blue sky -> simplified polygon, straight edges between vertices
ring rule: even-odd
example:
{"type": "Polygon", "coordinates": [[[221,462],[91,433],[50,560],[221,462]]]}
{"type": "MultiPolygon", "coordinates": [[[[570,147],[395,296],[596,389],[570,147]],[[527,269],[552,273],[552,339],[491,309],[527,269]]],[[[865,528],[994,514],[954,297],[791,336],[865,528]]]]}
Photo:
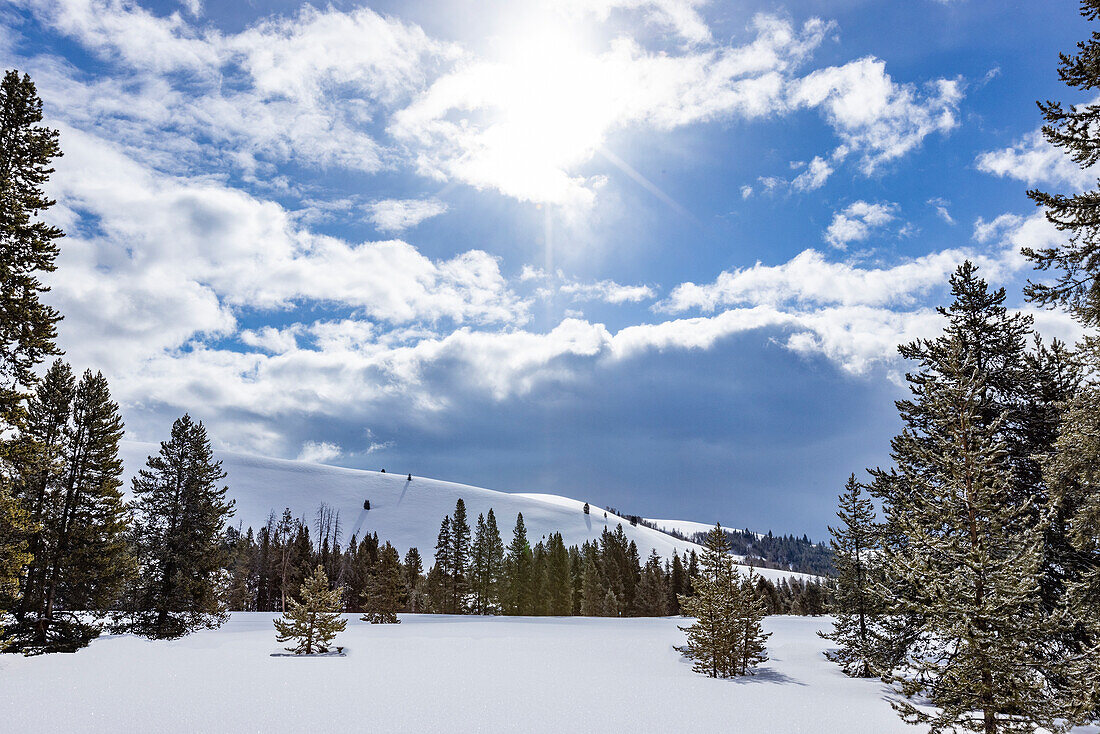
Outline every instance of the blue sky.
{"type": "MultiPolygon", "coordinates": [[[[947,273],[968,256],[1025,311],[1019,290],[1031,272],[1018,247],[1059,240],[1023,194],[1029,185],[1078,190],[1095,181],[1040,140],[1035,99],[1075,100],[1056,81],[1057,56],[1091,31],[1070,1],[1011,3],[973,0],[730,2],[687,0],[545,0],[467,3],[127,2],[100,0],[10,0],[0,6],[2,63],[32,73],[66,152],[53,179],[54,219],[69,232],[53,283],[64,348],[76,367],[103,369],[121,403],[131,439],[158,440],[183,410],[205,420],[221,448],[439,477],[507,490],[561,492],[636,513],[823,536],[846,475],[886,462],[905,365],[896,358],[896,343],[937,333],[947,273]]],[[[1074,326],[1057,313],[1037,312],[1035,321],[1045,335],[1074,338],[1074,326]]]]}

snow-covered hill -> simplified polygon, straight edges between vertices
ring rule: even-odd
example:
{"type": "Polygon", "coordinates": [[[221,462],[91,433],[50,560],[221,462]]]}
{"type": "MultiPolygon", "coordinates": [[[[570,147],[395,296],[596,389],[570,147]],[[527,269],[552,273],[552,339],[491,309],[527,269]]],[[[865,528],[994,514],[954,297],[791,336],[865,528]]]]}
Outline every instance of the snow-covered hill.
{"type": "MultiPolygon", "coordinates": [[[[479,515],[493,508],[505,544],[510,540],[517,513],[522,513],[531,544],[559,530],[567,546],[597,539],[606,526],[612,530],[621,523],[629,539],[634,540],[643,558],[654,548],[665,559],[700,547],[645,526],[631,526],[628,520],[604,511],[592,503],[590,515],[583,514],[584,499],[571,499],[555,495],[510,493],[415,476],[410,482],[404,474],[357,470],[299,461],[283,460],[222,451],[215,452],[228,475],[229,496],[237,501],[234,522],[257,528],[263,525],[273,510],[278,514],[287,506],[297,516],[311,521],[322,502],[339,512],[343,539],[373,531],[396,546],[401,554],[414,545],[430,563],[442,516],[453,513],[458,498],[465,502],[471,528],[479,515]],[[370,511],[363,509],[365,500],[370,500],[370,511]]],[[[156,444],[125,441],[121,449],[128,476],[136,473],[159,448],[156,444]]],[[[772,580],[793,575],[787,572],[759,568],[759,572],[772,580]]]]}

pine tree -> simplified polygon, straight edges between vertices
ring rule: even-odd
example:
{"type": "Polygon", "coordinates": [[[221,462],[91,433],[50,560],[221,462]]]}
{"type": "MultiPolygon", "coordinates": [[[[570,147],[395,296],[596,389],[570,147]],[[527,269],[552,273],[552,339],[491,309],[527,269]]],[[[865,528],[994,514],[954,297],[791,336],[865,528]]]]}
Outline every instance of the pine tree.
{"type": "Polygon", "coordinates": [[[452,575],[451,598],[451,612],[457,614],[465,614],[467,602],[466,598],[469,590],[469,578],[470,530],[463,501],[460,497],[457,501],[451,524],[451,569],[452,575]]]}
{"type": "Polygon", "coordinates": [[[585,553],[584,558],[582,586],[581,614],[585,616],[598,616],[602,613],[604,596],[599,573],[594,553],[585,553]]]}
{"type": "Polygon", "coordinates": [[[228,487],[216,485],[227,476],[214,456],[205,427],[185,415],[173,423],[170,441],[161,442],[159,454],[148,458],[147,465],[133,480],[132,491],[135,497],[134,541],[140,566],[139,579],[131,593],[130,612],[131,629],[137,634],[155,638],[176,638],[201,628],[215,628],[225,621],[227,614],[217,578],[224,563],[223,531],[233,511],[233,502],[225,499],[228,487]]]}
{"type": "Polygon", "coordinates": [[[1055,498],[1059,517],[1063,518],[1072,552],[1065,560],[1065,568],[1072,570],[1063,581],[1062,610],[1073,626],[1074,638],[1068,639],[1062,653],[1068,665],[1062,687],[1073,711],[1072,718],[1081,721],[1100,719],[1100,602],[1100,514],[1100,387],[1093,384],[1084,388],[1072,399],[1064,416],[1064,427],[1057,441],[1056,451],[1045,465],[1045,476],[1055,498]]]}
{"type": "MultiPolygon", "coordinates": [[[[1068,236],[1067,243],[1044,249],[1023,249],[1040,271],[1059,271],[1055,284],[1029,283],[1028,298],[1042,305],[1061,305],[1087,329],[1079,351],[1090,381],[1058,408],[1064,410],[1055,449],[1045,457],[1043,478],[1050,494],[1053,534],[1049,528],[1042,600],[1048,609],[1055,605],[1067,621],[1057,638],[1062,647],[1054,652],[1070,662],[1071,671],[1059,685],[1072,704],[1078,719],[1100,718],[1100,605],[1095,602],[1100,586],[1100,539],[1096,530],[1100,516],[1100,486],[1096,467],[1100,465],[1100,445],[1095,434],[1100,405],[1097,377],[1100,373],[1100,279],[1100,196],[1096,189],[1068,196],[1032,190],[1027,194],[1045,210],[1047,219],[1068,236]]],[[[1090,169],[1100,158],[1100,105],[1096,102],[1064,108],[1059,102],[1048,101],[1039,105],[1045,124],[1042,131],[1047,141],[1071,157],[1082,169],[1090,169]]],[[[1059,77],[1068,87],[1088,92],[1100,85],[1100,32],[1093,31],[1088,40],[1078,43],[1076,53],[1060,54],[1059,77]]],[[[1081,13],[1088,21],[1100,21],[1100,0],[1081,0],[1081,13]]]]}
{"type": "Polygon", "coordinates": [[[687,580],[686,571],[680,557],[676,551],[674,551],[669,578],[669,599],[667,605],[668,613],[674,615],[680,615],[679,595],[687,593],[687,580]]]}
{"type": "MultiPolygon", "coordinates": [[[[45,195],[44,188],[53,169],[50,163],[61,155],[57,131],[40,125],[42,118],[42,103],[29,76],[10,69],[0,82],[0,437],[0,476],[9,476],[10,463],[18,460],[20,441],[7,432],[22,427],[24,420],[23,405],[27,389],[36,383],[34,369],[46,356],[59,353],[54,341],[60,314],[40,300],[49,290],[41,281],[41,275],[54,271],[59,250],[56,240],[63,236],[62,230],[39,219],[56,203],[45,195]]],[[[10,484],[0,490],[10,492],[10,484]]]]}
{"type": "Polygon", "coordinates": [[[693,670],[714,677],[733,677],[740,669],[739,649],[742,637],[737,622],[735,606],[740,587],[729,551],[728,541],[720,526],[716,525],[706,536],[699,577],[693,583],[694,595],[681,597],[680,602],[684,615],[695,618],[694,624],[679,629],[687,633],[686,645],[678,649],[693,660],[693,670]]]}
{"type": "Polygon", "coordinates": [[[833,607],[834,629],[823,637],[837,644],[839,649],[826,653],[827,658],[839,664],[846,674],[853,677],[877,677],[884,672],[876,627],[879,616],[870,587],[874,580],[873,559],[877,553],[875,535],[875,515],[871,500],[863,494],[864,488],[852,474],[849,478],[844,490],[839,497],[839,508],[836,514],[842,523],[838,528],[829,527],[832,537],[833,564],[837,572],[835,598],[833,607]]]}
{"type": "Polygon", "coordinates": [[[635,602],[635,612],[638,616],[649,617],[659,617],[664,616],[668,613],[666,584],[659,555],[653,549],[642,572],[640,581],[637,587],[635,602]]]}
{"type": "Polygon", "coordinates": [[[1011,501],[1017,491],[1006,441],[1002,440],[1002,420],[985,421],[985,386],[973,352],[960,343],[939,359],[939,379],[920,382],[919,400],[912,411],[902,412],[907,427],[892,443],[899,481],[884,507],[889,522],[907,542],[883,545],[884,574],[908,592],[896,600],[899,613],[912,612],[920,622],[908,654],[908,668],[889,678],[904,698],[893,703],[906,722],[930,724],[934,732],[958,728],[989,733],[1032,730],[1035,725],[1052,727],[1061,709],[1043,672],[1046,622],[1037,599],[1042,559],[1041,531],[1021,522],[1030,507],[1011,501]],[[905,700],[920,695],[937,708],[933,712],[905,700]]]}
{"type": "Polygon", "coordinates": [[[437,543],[435,553],[435,563],[433,569],[438,573],[441,596],[435,610],[440,613],[454,613],[452,588],[454,584],[454,563],[453,554],[454,546],[452,528],[452,522],[450,516],[445,516],[441,522],[440,530],[437,537],[437,543]]]}
{"type": "Polygon", "coordinates": [[[26,450],[23,454],[15,487],[16,495],[26,513],[27,533],[12,536],[25,541],[31,558],[21,580],[20,596],[24,601],[16,610],[16,616],[24,623],[28,617],[36,619],[44,593],[45,576],[49,567],[47,550],[54,537],[47,534],[47,522],[58,516],[57,503],[65,477],[67,442],[71,434],[72,406],[76,385],[71,369],[63,360],[57,359],[46,372],[28,403],[23,436],[26,450]]]}
{"type": "Polygon", "coordinates": [[[484,515],[479,513],[476,523],[470,550],[470,588],[472,596],[472,610],[474,614],[484,614],[487,600],[485,575],[486,577],[487,533],[484,515]]]}
{"type": "Polygon", "coordinates": [[[322,565],[318,565],[312,574],[304,582],[299,592],[300,600],[291,600],[281,619],[274,620],[278,643],[293,641],[295,645],[284,649],[297,655],[323,654],[328,652],[329,647],[337,634],[345,630],[346,621],[340,618],[341,599],[339,589],[329,589],[329,582],[322,565]]]}
{"type": "Polygon", "coordinates": [[[560,532],[555,532],[550,537],[547,547],[547,598],[548,614],[556,616],[568,616],[572,613],[573,603],[572,595],[573,591],[569,554],[565,546],[560,532]]]}
{"type": "MultiPolygon", "coordinates": [[[[28,572],[16,624],[10,631],[15,640],[11,649],[27,652],[76,651],[100,633],[100,622],[87,619],[82,612],[106,612],[118,599],[123,585],[134,570],[125,535],[128,519],[120,488],[123,467],[117,453],[124,430],[116,402],[112,402],[105,377],[86,371],[72,393],[53,394],[54,382],[46,379],[31,404],[30,415],[50,414],[51,429],[56,428],[61,436],[60,460],[55,464],[31,463],[38,470],[29,477],[28,496],[43,528],[33,539],[36,556],[28,572]],[[55,398],[72,409],[67,415],[43,404],[43,400],[55,398]]],[[[51,371],[63,377],[67,371],[59,368],[51,371]]]]}
{"type": "Polygon", "coordinates": [[[767,613],[767,603],[756,594],[753,573],[751,567],[749,573],[741,577],[734,601],[734,613],[738,630],[738,647],[737,654],[739,675],[751,675],[755,667],[767,661],[766,642],[771,634],[763,631],[762,622],[767,613]]]}
{"type": "MultiPolygon", "coordinates": [[[[19,602],[19,581],[23,567],[30,563],[33,557],[27,550],[27,538],[33,531],[27,514],[17,500],[9,494],[5,485],[0,482],[0,623],[7,615],[7,611],[19,602]]],[[[7,647],[4,627],[0,625],[0,652],[7,647]]]]}
{"type": "Polygon", "coordinates": [[[479,614],[493,614],[500,610],[500,589],[504,558],[504,547],[492,508],[490,508],[487,520],[479,514],[474,541],[471,546],[471,587],[474,597],[474,613],[479,614]]]}
{"type": "Polygon", "coordinates": [[[416,547],[412,547],[406,552],[403,567],[407,604],[407,611],[415,613],[422,611],[426,605],[425,592],[423,585],[423,565],[421,555],[416,547]]]}
{"type": "MultiPolygon", "coordinates": [[[[1095,190],[1067,196],[1032,190],[1027,195],[1045,209],[1047,219],[1060,230],[1069,233],[1069,242],[1058,246],[1040,249],[1024,248],[1023,253],[1033,261],[1039,270],[1055,269],[1061,272],[1054,285],[1031,283],[1027,290],[1029,297],[1040,304],[1060,304],[1066,306],[1087,326],[1100,327],[1100,192],[1095,190]]],[[[1068,155],[1084,170],[1100,162],[1100,102],[1065,107],[1055,100],[1038,103],[1045,123],[1041,131],[1048,142],[1068,155]]],[[[1094,31],[1088,40],[1078,44],[1076,53],[1060,55],[1059,77],[1067,86],[1087,92],[1100,86],[1100,66],[1095,62],[1100,54],[1100,32],[1094,31]]],[[[1081,0],[1081,13],[1089,21],[1100,20],[1100,0],[1081,0]]]]}
{"type": "Polygon", "coordinates": [[[528,542],[522,513],[518,513],[513,533],[513,538],[508,548],[505,563],[505,589],[502,595],[505,614],[522,615],[531,614],[534,603],[532,586],[533,582],[533,557],[532,550],[528,542]]]}
{"type": "Polygon", "coordinates": [[[398,552],[388,541],[380,551],[377,568],[367,585],[367,592],[364,605],[366,613],[361,619],[373,623],[399,623],[397,613],[404,603],[404,594],[405,586],[398,552]]]}

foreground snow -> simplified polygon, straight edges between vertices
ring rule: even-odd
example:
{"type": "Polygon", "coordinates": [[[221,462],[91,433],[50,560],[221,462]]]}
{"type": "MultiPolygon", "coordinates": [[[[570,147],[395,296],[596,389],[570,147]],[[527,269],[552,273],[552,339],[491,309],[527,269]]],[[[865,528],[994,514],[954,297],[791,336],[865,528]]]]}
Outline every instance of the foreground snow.
{"type": "Polygon", "coordinates": [[[0,656],[0,708],[9,732],[299,732],[303,731],[450,732],[667,732],[688,730],[889,734],[921,730],[901,723],[885,700],[881,682],[846,678],[821,656],[826,644],[814,633],[830,623],[824,618],[773,617],[766,620],[771,659],[755,677],[716,681],[696,674],[672,646],[682,642],[678,619],[499,618],[404,615],[402,625],[370,625],[353,618],[339,640],[348,657],[307,659],[269,657],[277,650],[269,613],[237,613],[223,628],[172,642],[151,642],[128,636],[102,638],[80,653],[29,658],[0,656]]]}
{"type": "MultiPolygon", "coordinates": [[[[573,499],[556,495],[511,493],[415,476],[408,482],[405,473],[383,473],[219,451],[215,453],[228,475],[229,496],[237,502],[234,522],[257,529],[266,523],[269,513],[289,507],[296,516],[312,520],[321,502],[339,511],[344,540],[376,531],[381,540],[393,543],[402,555],[413,545],[418,548],[427,565],[431,564],[441,519],[453,512],[458,499],[463,498],[471,527],[479,516],[493,507],[504,543],[509,543],[517,513],[522,512],[531,545],[553,532],[561,532],[567,546],[598,539],[605,527],[613,530],[621,523],[628,538],[634,540],[643,559],[654,549],[665,559],[700,547],[645,526],[631,526],[628,520],[598,508],[593,501],[590,515],[583,514],[584,499],[573,499]],[[363,510],[364,500],[370,500],[371,510],[363,510]]],[[[123,442],[122,455],[127,473],[131,475],[144,466],[147,456],[159,450],[156,444],[123,442]]],[[[757,572],[774,581],[799,574],[760,568],[757,572]]]]}

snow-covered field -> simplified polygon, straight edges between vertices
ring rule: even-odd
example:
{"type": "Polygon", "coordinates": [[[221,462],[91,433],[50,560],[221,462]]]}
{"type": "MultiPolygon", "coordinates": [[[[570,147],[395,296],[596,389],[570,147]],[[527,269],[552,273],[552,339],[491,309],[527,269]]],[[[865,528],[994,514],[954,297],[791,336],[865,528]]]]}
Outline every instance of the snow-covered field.
{"type": "MultiPolygon", "coordinates": [[[[622,524],[629,539],[634,540],[643,559],[654,549],[664,558],[700,547],[644,526],[631,526],[628,520],[602,510],[590,499],[591,512],[588,516],[581,511],[587,498],[573,499],[556,495],[511,493],[420,477],[407,481],[405,473],[382,473],[220,451],[215,452],[228,475],[229,496],[237,501],[235,521],[257,528],[263,525],[273,509],[278,516],[286,506],[297,516],[312,520],[321,502],[339,511],[344,539],[377,531],[381,540],[391,542],[403,556],[408,547],[417,546],[427,565],[432,559],[442,516],[453,513],[458,498],[464,501],[471,527],[479,514],[493,508],[503,540],[508,544],[518,512],[523,514],[529,540],[532,544],[554,532],[561,532],[567,546],[597,539],[604,529],[622,524]],[[363,510],[364,500],[370,500],[371,510],[363,510]]],[[[121,452],[128,475],[134,475],[159,448],[156,444],[125,441],[121,452]]],[[[758,568],[759,573],[773,580],[802,574],[758,568]]]]}
{"type": "Polygon", "coordinates": [[[683,642],[679,619],[503,618],[403,615],[401,625],[369,625],[352,616],[339,641],[349,653],[343,658],[299,659],[269,656],[278,650],[269,613],[236,613],[223,628],[168,642],[118,636],[101,638],[77,654],[34,657],[0,656],[0,702],[6,732],[437,732],[666,732],[687,730],[872,734],[920,731],[901,723],[885,700],[881,682],[848,679],[821,655],[827,644],[814,633],[830,623],[824,618],[774,617],[766,619],[771,659],[754,677],[716,681],[695,673],[673,646],[683,642]]]}
{"type": "Polygon", "coordinates": [[[718,681],[697,674],[672,646],[682,644],[681,619],[527,618],[402,615],[401,625],[369,625],[350,615],[347,631],[338,637],[348,656],[307,659],[269,656],[278,651],[269,613],[235,613],[224,627],[171,642],[145,640],[129,636],[102,637],[77,654],[34,657],[0,656],[0,730],[7,732],[142,732],[548,732],[629,732],[726,731],[762,733],[914,734],[924,729],[903,724],[885,700],[887,690],[879,681],[848,679],[821,655],[828,645],[815,632],[830,625],[828,618],[770,617],[765,622],[771,659],[752,677],[718,681]]]}

